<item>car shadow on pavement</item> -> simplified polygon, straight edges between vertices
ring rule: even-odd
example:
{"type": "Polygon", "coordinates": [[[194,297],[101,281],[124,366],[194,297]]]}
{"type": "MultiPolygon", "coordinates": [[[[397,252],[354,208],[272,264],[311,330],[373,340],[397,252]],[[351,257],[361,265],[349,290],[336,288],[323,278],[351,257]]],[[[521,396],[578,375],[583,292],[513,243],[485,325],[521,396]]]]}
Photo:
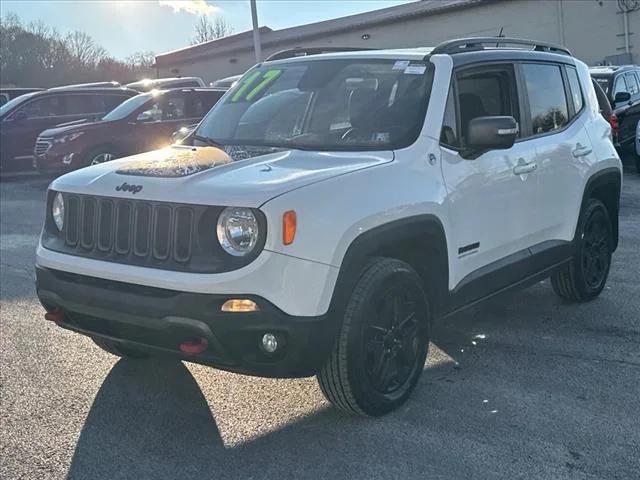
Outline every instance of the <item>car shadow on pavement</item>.
{"type": "MultiPolygon", "coordinates": [[[[589,478],[631,478],[637,463],[628,453],[636,435],[630,420],[640,406],[633,392],[625,387],[636,379],[637,367],[606,356],[608,351],[634,348],[617,329],[612,335],[597,333],[603,351],[584,352],[581,341],[588,328],[604,328],[607,322],[623,317],[625,310],[605,296],[582,309],[553,300],[547,283],[471,309],[438,323],[433,333],[432,347],[424,373],[411,399],[398,410],[380,419],[363,419],[344,414],[316,397],[302,400],[309,403],[306,413],[280,425],[263,424],[262,434],[249,430],[247,435],[226,446],[210,406],[190,371],[181,363],[119,361],[106,378],[95,399],[79,439],[67,477],[71,479],[184,479],[417,478],[582,478],[590,472],[589,478]],[[598,312],[591,320],[584,320],[585,308],[598,312]],[[608,377],[606,388],[591,379],[608,377]]],[[[260,422],[260,411],[281,409],[300,401],[288,381],[269,381],[268,396],[254,397],[254,389],[234,386],[229,398],[238,406],[256,405],[236,414],[229,402],[217,414],[219,424],[227,429],[230,415],[242,424],[245,414],[260,422]]]]}
{"type": "Polygon", "coordinates": [[[204,460],[210,458],[222,447],[222,441],[206,400],[191,373],[181,362],[161,361],[132,361],[122,359],[114,366],[104,381],[95,399],[79,439],[67,478],[82,479],[153,478],[178,478],[174,475],[163,477],[162,472],[166,464],[179,465],[182,478],[195,478],[204,460]]]}
{"type": "MultiPolygon", "coordinates": [[[[117,362],[104,381],[94,401],[78,440],[68,473],[68,479],[142,479],[167,480],[200,478],[207,479],[320,478],[319,468],[327,473],[326,463],[335,461],[332,478],[368,478],[358,466],[362,458],[369,456],[379,449],[384,449],[389,420],[395,423],[412,408],[416,414],[418,405],[414,404],[380,420],[364,419],[345,414],[325,404],[311,414],[274,431],[231,447],[225,446],[207,401],[189,370],[181,362],[132,361],[123,359],[117,362]]],[[[274,392],[276,400],[286,402],[286,385],[281,385],[282,391],[274,392]]],[[[378,468],[379,462],[370,457],[368,465],[378,468]]],[[[428,374],[440,376],[440,367],[435,367],[428,374]]]]}

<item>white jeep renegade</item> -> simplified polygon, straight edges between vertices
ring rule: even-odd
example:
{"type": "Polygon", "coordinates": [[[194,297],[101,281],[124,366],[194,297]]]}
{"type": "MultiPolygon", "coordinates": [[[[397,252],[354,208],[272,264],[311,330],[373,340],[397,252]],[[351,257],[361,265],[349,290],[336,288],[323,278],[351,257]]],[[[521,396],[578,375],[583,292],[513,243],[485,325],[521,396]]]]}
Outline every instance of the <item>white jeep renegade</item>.
{"type": "Polygon", "coordinates": [[[432,322],[495,294],[551,276],[554,292],[570,301],[589,301],[602,292],[617,243],[621,164],[610,139],[610,127],[600,114],[587,67],[560,47],[515,39],[481,38],[449,41],[434,48],[322,54],[261,63],[246,73],[182,144],[80,170],[56,179],[49,188],[46,219],[37,253],[37,290],[48,319],[69,330],[90,336],[103,349],[122,356],[166,355],[241,373],[274,377],[317,376],[323,392],[334,405],[351,413],[376,416],[389,412],[407,400],[424,369],[432,322]]]}

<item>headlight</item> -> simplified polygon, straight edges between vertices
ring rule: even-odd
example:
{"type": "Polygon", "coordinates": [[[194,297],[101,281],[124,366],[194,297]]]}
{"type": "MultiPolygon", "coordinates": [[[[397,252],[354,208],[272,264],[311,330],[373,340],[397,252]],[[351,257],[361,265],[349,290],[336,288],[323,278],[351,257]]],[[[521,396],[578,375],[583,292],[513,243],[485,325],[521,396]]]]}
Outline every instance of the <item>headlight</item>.
{"type": "Polygon", "coordinates": [[[61,193],[57,192],[55,196],[52,205],[52,217],[56,226],[60,232],[62,231],[64,224],[64,201],[61,193]]]}
{"type": "Polygon", "coordinates": [[[232,256],[244,256],[250,253],[256,245],[258,240],[258,223],[256,218],[251,209],[239,207],[228,207],[222,211],[219,217],[216,230],[218,240],[223,249],[232,256]]]}
{"type": "Polygon", "coordinates": [[[61,136],[53,139],[54,144],[55,143],[63,143],[72,141],[78,138],[85,133],[81,131],[82,132],[76,132],[64,135],[61,136]]]}

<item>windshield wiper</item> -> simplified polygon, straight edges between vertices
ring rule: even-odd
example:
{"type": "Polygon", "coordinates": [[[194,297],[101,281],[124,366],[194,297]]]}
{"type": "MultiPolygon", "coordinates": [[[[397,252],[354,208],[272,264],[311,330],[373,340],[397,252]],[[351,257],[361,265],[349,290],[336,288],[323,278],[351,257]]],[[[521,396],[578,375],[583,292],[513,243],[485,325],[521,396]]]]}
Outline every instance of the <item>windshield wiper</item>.
{"type": "Polygon", "coordinates": [[[222,149],[224,148],[223,145],[208,137],[199,135],[197,134],[193,134],[192,137],[194,139],[202,142],[210,146],[216,147],[222,149]]]}

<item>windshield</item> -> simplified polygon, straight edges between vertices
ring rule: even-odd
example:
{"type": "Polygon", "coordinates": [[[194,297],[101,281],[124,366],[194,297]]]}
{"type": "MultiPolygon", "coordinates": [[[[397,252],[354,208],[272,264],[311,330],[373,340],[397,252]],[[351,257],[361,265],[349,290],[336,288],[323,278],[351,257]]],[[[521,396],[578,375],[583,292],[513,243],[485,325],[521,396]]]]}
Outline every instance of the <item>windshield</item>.
{"type": "Polygon", "coordinates": [[[140,94],[129,99],[122,103],[101,119],[109,121],[114,120],[121,120],[126,118],[154,96],[150,93],[146,94],[140,94]]]}
{"type": "Polygon", "coordinates": [[[16,106],[27,100],[35,95],[40,92],[33,92],[31,93],[25,94],[17,97],[9,101],[0,107],[0,116],[4,116],[8,112],[10,111],[16,106]]]}
{"type": "Polygon", "coordinates": [[[224,145],[247,145],[282,148],[294,148],[320,150],[379,150],[405,147],[415,141],[423,124],[431,85],[432,73],[430,65],[421,61],[368,59],[317,60],[269,64],[248,72],[203,119],[195,133],[224,145]]]}

